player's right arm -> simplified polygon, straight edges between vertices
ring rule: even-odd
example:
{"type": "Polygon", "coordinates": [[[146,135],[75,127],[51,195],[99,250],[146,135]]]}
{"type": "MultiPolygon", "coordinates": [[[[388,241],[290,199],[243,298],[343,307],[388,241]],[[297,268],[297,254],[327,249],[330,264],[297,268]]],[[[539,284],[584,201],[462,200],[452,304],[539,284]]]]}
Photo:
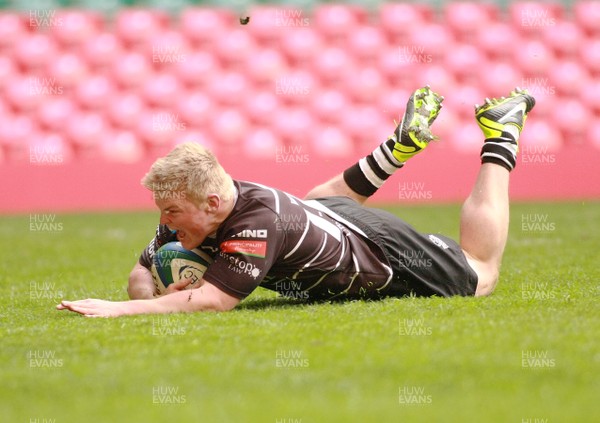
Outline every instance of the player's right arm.
{"type": "Polygon", "coordinates": [[[156,290],[152,275],[148,269],[138,262],[135,265],[130,273],[128,283],[128,287],[127,289],[130,300],[139,299],[153,299],[156,290]]]}

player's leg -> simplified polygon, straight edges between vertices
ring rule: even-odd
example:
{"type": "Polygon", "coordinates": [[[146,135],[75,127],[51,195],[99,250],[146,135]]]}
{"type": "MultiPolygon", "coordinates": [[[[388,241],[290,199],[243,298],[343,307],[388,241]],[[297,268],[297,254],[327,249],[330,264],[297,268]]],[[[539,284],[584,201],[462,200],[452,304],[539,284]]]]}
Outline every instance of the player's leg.
{"type": "Polygon", "coordinates": [[[481,154],[482,165],[471,193],[463,205],[460,224],[460,243],[469,263],[477,273],[479,279],[475,296],[492,294],[498,279],[499,270],[508,235],[509,215],[509,197],[508,192],[510,171],[515,167],[518,148],[518,140],[528,113],[535,106],[535,100],[524,91],[517,89],[508,98],[489,100],[481,107],[476,106],[476,119],[486,138],[481,154]]]}
{"type": "Polygon", "coordinates": [[[362,204],[382,186],[385,181],[409,159],[424,149],[434,137],[431,132],[430,127],[439,113],[443,98],[426,86],[415,91],[408,100],[407,107],[402,121],[396,128],[393,135],[367,156],[362,158],[355,164],[326,182],[314,188],[306,195],[306,199],[334,196],[347,196],[362,204]]]}

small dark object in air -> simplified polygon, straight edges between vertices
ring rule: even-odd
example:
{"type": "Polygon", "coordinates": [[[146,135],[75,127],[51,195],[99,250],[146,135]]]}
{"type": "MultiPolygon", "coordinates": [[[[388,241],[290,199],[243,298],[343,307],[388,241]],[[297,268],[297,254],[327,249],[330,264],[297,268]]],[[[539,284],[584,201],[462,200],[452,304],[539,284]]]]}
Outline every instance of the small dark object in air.
{"type": "Polygon", "coordinates": [[[250,17],[248,16],[244,18],[242,17],[240,17],[240,24],[245,25],[249,23],[250,19],[250,17]]]}

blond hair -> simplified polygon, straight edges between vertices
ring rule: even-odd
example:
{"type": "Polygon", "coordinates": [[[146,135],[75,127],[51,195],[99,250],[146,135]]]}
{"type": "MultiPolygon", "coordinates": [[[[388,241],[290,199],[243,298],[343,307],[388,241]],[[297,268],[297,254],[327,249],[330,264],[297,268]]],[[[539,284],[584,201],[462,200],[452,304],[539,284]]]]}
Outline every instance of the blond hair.
{"type": "Polygon", "coordinates": [[[162,193],[161,198],[165,198],[169,193],[182,193],[198,206],[205,202],[209,194],[218,194],[222,200],[229,201],[233,196],[233,182],[231,176],[227,174],[211,151],[199,144],[190,142],[177,145],[167,156],[158,159],[154,162],[149,171],[143,178],[141,183],[155,194],[162,193]]]}

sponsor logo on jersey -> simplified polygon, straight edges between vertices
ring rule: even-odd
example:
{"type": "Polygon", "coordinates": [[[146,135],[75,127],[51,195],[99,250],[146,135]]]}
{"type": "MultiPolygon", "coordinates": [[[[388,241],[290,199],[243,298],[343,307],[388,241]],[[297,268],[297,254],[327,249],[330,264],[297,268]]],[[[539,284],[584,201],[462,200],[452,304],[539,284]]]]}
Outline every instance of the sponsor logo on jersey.
{"type": "Polygon", "coordinates": [[[228,240],[220,243],[220,249],[224,252],[230,254],[239,254],[256,257],[265,258],[266,255],[267,243],[266,241],[236,240],[228,240]]]}
{"type": "Polygon", "coordinates": [[[433,243],[439,247],[444,249],[444,250],[449,248],[449,246],[443,241],[438,237],[434,235],[431,234],[427,236],[433,243]]]}
{"type": "Polygon", "coordinates": [[[257,266],[240,258],[240,257],[230,255],[221,251],[219,256],[228,262],[228,269],[238,274],[246,274],[256,279],[260,275],[261,271],[257,266]]]}
{"type": "Polygon", "coordinates": [[[248,229],[246,229],[241,231],[232,237],[247,238],[267,238],[267,229],[258,229],[254,230],[248,229]]]}

